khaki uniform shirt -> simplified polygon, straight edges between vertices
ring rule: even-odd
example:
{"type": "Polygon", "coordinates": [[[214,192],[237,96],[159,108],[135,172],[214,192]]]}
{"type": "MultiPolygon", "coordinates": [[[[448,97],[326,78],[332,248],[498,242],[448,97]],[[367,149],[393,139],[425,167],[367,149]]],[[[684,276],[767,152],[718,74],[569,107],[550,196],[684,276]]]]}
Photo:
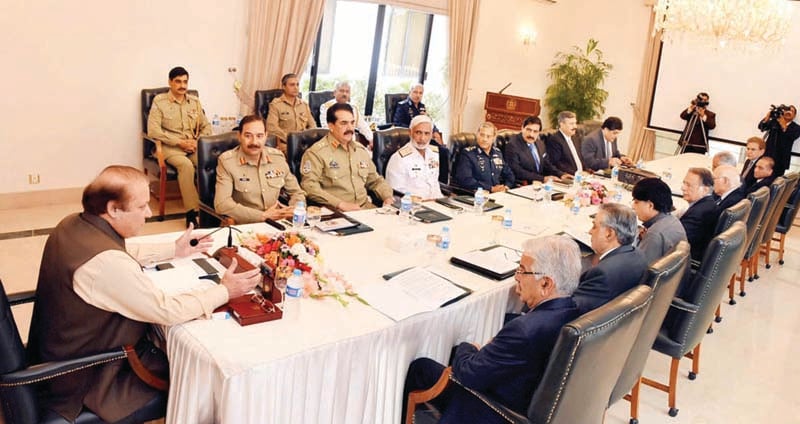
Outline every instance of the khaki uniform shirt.
{"type": "Polygon", "coordinates": [[[221,154],[218,161],[216,187],[214,205],[217,212],[231,217],[238,223],[250,223],[263,221],[262,213],[277,202],[281,189],[285,188],[290,198],[290,204],[294,204],[298,201],[305,201],[305,195],[299,185],[297,180],[290,170],[284,156],[279,150],[269,147],[264,147],[259,161],[255,162],[248,160],[238,146],[221,154]]]}
{"type": "Polygon", "coordinates": [[[288,133],[302,131],[307,129],[316,128],[316,124],[312,115],[308,104],[298,97],[293,105],[283,94],[270,102],[267,120],[267,132],[274,135],[281,140],[286,141],[288,133]]]}
{"type": "Polygon", "coordinates": [[[176,148],[179,140],[190,138],[195,140],[201,136],[212,135],[212,128],[203,111],[201,103],[197,97],[186,95],[182,103],[178,101],[168,92],[156,95],[149,113],[147,129],[148,137],[161,141],[164,147],[170,146],[176,148]]]}
{"type": "Polygon", "coordinates": [[[366,189],[373,190],[382,199],[391,198],[393,193],[391,188],[377,172],[374,164],[371,159],[371,153],[363,145],[353,142],[348,143],[347,148],[336,140],[332,135],[328,134],[306,150],[303,156],[301,167],[302,177],[302,186],[310,200],[335,209],[341,201],[354,203],[362,207],[372,207],[366,189]]]}

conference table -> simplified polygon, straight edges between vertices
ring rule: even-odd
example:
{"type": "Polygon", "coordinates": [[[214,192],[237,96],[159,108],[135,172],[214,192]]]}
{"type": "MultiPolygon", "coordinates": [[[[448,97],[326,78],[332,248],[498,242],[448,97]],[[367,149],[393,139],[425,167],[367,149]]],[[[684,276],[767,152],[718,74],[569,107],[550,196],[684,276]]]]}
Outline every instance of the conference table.
{"type": "MultiPolygon", "coordinates": [[[[466,210],[459,213],[431,201],[424,205],[451,216],[452,220],[430,224],[409,224],[395,215],[378,214],[373,208],[348,214],[375,229],[371,232],[342,237],[316,231],[310,233],[319,246],[325,265],[343,274],[357,292],[377,284],[386,284],[382,275],[413,266],[430,266],[455,283],[473,290],[471,294],[444,307],[396,321],[375,309],[353,299],[345,307],[332,298],[300,298],[298,313],[279,320],[244,326],[231,319],[200,319],[164,328],[171,369],[167,423],[391,423],[400,421],[404,380],[409,365],[416,357],[429,357],[446,364],[453,346],[463,341],[486,344],[501,327],[505,313],[522,307],[513,291],[514,279],[495,281],[449,263],[450,257],[499,243],[519,250],[526,239],[563,232],[587,236],[597,206],[584,207],[575,215],[561,202],[534,202],[526,198],[524,187],[515,194],[493,193],[490,197],[505,208],[479,214],[466,210]],[[450,251],[442,252],[426,240],[428,234],[439,234],[443,224],[451,229],[450,251]],[[506,207],[512,210],[513,228],[505,230],[493,215],[502,215],[506,207]]],[[[279,231],[265,223],[236,226],[244,231],[271,234],[279,231]]],[[[658,164],[680,173],[689,161],[670,158],[658,164]]],[[[132,238],[131,243],[176,239],[177,233],[132,238]]],[[[226,237],[217,236],[214,249],[222,246],[226,237]]],[[[630,192],[624,192],[622,203],[630,203],[630,192]]]]}

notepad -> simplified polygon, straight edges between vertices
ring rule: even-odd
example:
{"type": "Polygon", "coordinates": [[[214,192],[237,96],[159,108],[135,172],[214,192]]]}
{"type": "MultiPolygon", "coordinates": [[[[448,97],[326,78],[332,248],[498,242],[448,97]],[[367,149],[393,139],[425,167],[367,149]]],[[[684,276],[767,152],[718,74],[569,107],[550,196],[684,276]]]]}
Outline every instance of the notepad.
{"type": "Polygon", "coordinates": [[[455,265],[462,267],[479,274],[497,280],[502,280],[513,276],[519,265],[522,253],[520,251],[501,245],[494,245],[483,249],[471,251],[451,258],[450,262],[455,265]]]}
{"type": "Polygon", "coordinates": [[[320,230],[325,231],[332,231],[355,227],[359,224],[346,219],[347,218],[335,218],[323,221],[316,225],[320,230]]]}

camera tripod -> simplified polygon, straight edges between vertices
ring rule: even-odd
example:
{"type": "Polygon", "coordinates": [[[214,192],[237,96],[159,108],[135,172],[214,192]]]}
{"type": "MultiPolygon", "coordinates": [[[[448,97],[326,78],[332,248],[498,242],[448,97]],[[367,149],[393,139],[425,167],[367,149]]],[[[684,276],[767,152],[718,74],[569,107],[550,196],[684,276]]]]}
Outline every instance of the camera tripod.
{"type": "Polygon", "coordinates": [[[699,119],[701,132],[702,134],[706,152],[708,152],[709,148],[706,130],[704,121],[699,116],[696,108],[692,113],[692,115],[685,127],[678,142],[679,145],[674,154],[676,155],[685,153],[686,148],[690,141],[697,123],[699,119]]]}

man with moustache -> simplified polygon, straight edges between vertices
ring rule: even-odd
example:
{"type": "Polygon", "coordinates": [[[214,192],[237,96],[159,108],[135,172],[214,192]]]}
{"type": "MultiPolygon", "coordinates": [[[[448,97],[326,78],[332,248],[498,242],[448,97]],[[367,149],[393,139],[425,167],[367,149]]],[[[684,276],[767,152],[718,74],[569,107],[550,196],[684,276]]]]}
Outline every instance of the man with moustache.
{"type": "Polygon", "coordinates": [[[366,139],[369,145],[369,148],[372,149],[373,141],[373,134],[368,123],[363,118],[357,107],[350,102],[351,96],[351,88],[348,81],[340,81],[335,84],[334,91],[334,99],[329,100],[320,106],[320,117],[326,117],[328,108],[329,108],[336,103],[345,103],[350,105],[355,116],[357,132],[366,139]]]}
{"type": "Polygon", "coordinates": [[[175,67],[169,71],[169,92],[156,95],[148,116],[147,136],[161,143],[164,160],[176,169],[179,187],[186,214],[187,226],[191,223],[197,226],[197,212],[199,208],[199,197],[195,184],[195,172],[197,164],[197,139],[201,136],[212,135],[212,128],[205,115],[199,99],[186,93],[188,89],[188,71],[182,67],[175,67]]]}
{"type": "Polygon", "coordinates": [[[774,160],[768,156],[761,156],[756,163],[754,167],[754,182],[752,185],[745,187],[746,192],[749,194],[763,187],[769,187],[775,179],[774,172],[774,160]]]}
{"type": "Polygon", "coordinates": [[[632,161],[618,150],[617,140],[619,135],[623,128],[622,122],[620,118],[612,116],[607,118],[602,124],[600,128],[588,134],[583,140],[581,146],[581,151],[584,165],[588,168],[593,169],[603,169],[610,168],[621,165],[631,165],[632,161]]]}
{"type": "Polygon", "coordinates": [[[465,147],[459,157],[454,176],[454,185],[467,190],[476,190],[480,187],[493,193],[507,190],[515,186],[515,176],[504,160],[502,152],[493,145],[497,134],[497,129],[492,123],[484,122],[479,126],[476,136],[478,145],[465,147]]]}
{"type": "Polygon", "coordinates": [[[542,181],[548,176],[557,181],[563,176],[569,176],[559,171],[551,162],[544,143],[540,138],[542,123],[539,117],[529,116],[523,121],[521,132],[510,139],[505,148],[504,157],[514,175],[516,182],[523,184],[530,184],[534,181],[542,181]]]}
{"type": "Polygon", "coordinates": [[[328,109],[326,118],[330,132],[306,150],[301,161],[302,187],[306,192],[309,200],[342,211],[351,211],[375,207],[370,201],[367,190],[371,190],[377,194],[385,206],[391,205],[394,199],[392,189],[377,172],[369,151],[363,145],[353,142],[355,120],[351,105],[336,103],[328,109]]]}
{"type": "Polygon", "coordinates": [[[284,156],[278,149],[265,146],[267,134],[264,120],[256,115],[248,115],[241,120],[238,131],[240,145],[221,154],[218,160],[214,205],[217,212],[233,218],[237,224],[259,222],[269,219],[277,220],[290,217],[293,213],[293,205],[299,201],[305,201],[304,193],[294,175],[290,170],[284,156]],[[283,188],[289,197],[290,206],[282,205],[278,198],[283,188]]]}
{"type": "Polygon", "coordinates": [[[427,115],[418,115],[411,120],[410,127],[410,141],[398,150],[390,157],[386,169],[386,181],[393,189],[401,193],[409,192],[424,199],[433,199],[443,197],[439,184],[439,155],[438,146],[430,144],[432,133],[432,122],[427,115]]]}
{"type": "Polygon", "coordinates": [[[716,211],[716,203],[712,195],[714,184],[713,174],[707,168],[690,168],[683,180],[682,185],[683,199],[689,203],[688,208],[678,217],[684,228],[686,236],[691,248],[691,260],[701,261],[706,248],[713,235],[718,215],[716,211]]]}
{"type": "Polygon", "coordinates": [[[546,149],[550,157],[551,162],[560,170],[562,174],[568,174],[573,175],[577,172],[581,172],[585,169],[579,153],[581,150],[580,143],[572,138],[575,134],[577,129],[577,119],[575,113],[568,111],[562,111],[558,115],[559,130],[551,134],[545,138],[546,149]]]}

